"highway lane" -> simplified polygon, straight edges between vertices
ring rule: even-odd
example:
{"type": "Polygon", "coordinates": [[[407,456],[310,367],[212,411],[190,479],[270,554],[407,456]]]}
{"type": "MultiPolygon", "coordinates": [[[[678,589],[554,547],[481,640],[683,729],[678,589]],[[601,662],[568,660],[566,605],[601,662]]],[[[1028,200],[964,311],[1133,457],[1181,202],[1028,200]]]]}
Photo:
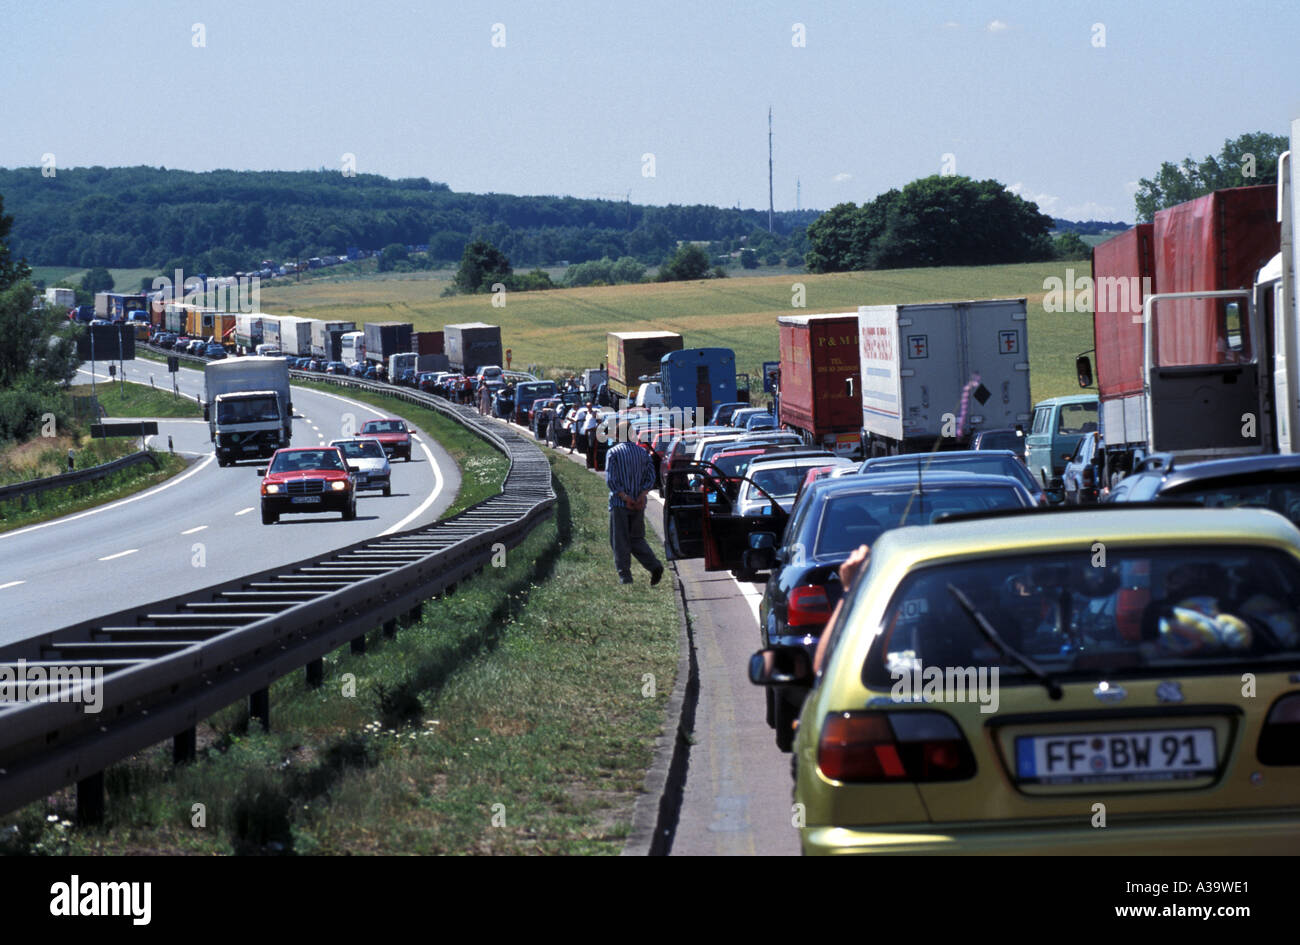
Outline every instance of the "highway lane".
{"type": "MultiPolygon", "coordinates": [[[[355,522],[342,522],[338,513],[284,516],[276,526],[261,525],[256,461],[221,469],[212,456],[206,424],[200,421],[159,419],[159,433],[151,445],[166,449],[169,435],[177,452],[193,460],[184,472],[162,484],[113,503],[48,522],[0,534],[0,611],[7,617],[0,627],[0,643],[7,643],[105,613],[210,585],[239,575],[294,561],[369,537],[434,521],[453,501],[461,483],[455,463],[431,437],[419,430],[411,462],[393,462],[393,495],[362,491],[355,522]]],[[[382,413],[369,405],[339,395],[295,387],[293,397],[295,413],[292,446],[322,444],[382,413]]],[[[164,364],[141,360],[125,364],[126,376],[170,390],[171,381],[164,364]]],[[[181,392],[194,396],[202,391],[202,372],[183,368],[177,379],[181,392]]],[[[97,381],[107,381],[106,365],[98,364],[97,381]]],[[[89,382],[88,364],[77,382],[89,382]]]]}

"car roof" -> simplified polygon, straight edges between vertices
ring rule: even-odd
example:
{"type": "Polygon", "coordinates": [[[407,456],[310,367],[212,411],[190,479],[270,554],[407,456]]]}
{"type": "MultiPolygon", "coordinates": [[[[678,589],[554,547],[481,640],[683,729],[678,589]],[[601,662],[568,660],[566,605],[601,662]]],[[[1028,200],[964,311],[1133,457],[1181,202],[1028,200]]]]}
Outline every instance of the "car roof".
{"type": "MultiPolygon", "coordinates": [[[[816,480],[808,485],[809,492],[815,491],[819,495],[830,493],[853,493],[893,491],[917,485],[918,477],[914,471],[879,472],[868,478],[857,475],[831,476],[816,480]]],[[[926,485],[950,487],[955,486],[982,486],[997,485],[1014,488],[1027,492],[1022,482],[1009,476],[960,472],[935,471],[926,473],[919,478],[923,491],[926,485]]]]}
{"type": "Polygon", "coordinates": [[[1300,474],[1300,455],[1264,455],[1240,457],[1199,462],[1184,466],[1176,465],[1166,476],[1160,492],[1175,491],[1180,486],[1222,479],[1248,478],[1271,472],[1289,472],[1300,474]]]}
{"type": "Polygon", "coordinates": [[[1046,399],[1038,402],[1034,405],[1035,409],[1043,406],[1052,405],[1060,405],[1095,402],[1098,401],[1098,394],[1076,394],[1055,397],[1046,399]]]}
{"type": "Polygon", "coordinates": [[[878,467],[889,465],[920,461],[924,463],[928,460],[942,462],[959,461],[963,459],[977,459],[984,461],[992,457],[1003,456],[1019,463],[1015,451],[1003,449],[983,450],[940,451],[932,453],[919,453],[901,454],[883,457],[875,457],[864,460],[862,464],[863,469],[873,466],[878,467]]]}
{"type": "Polygon", "coordinates": [[[1186,542],[1205,546],[1253,544],[1280,548],[1300,557],[1300,531],[1285,518],[1270,511],[1257,509],[1213,509],[1143,505],[1134,507],[1100,506],[1110,511],[1064,511],[1049,513],[1027,509],[1023,515],[1008,514],[894,529],[879,537],[872,554],[900,574],[926,563],[942,560],[1055,551],[1085,551],[1098,542],[1107,547],[1173,547],[1186,542]]]}

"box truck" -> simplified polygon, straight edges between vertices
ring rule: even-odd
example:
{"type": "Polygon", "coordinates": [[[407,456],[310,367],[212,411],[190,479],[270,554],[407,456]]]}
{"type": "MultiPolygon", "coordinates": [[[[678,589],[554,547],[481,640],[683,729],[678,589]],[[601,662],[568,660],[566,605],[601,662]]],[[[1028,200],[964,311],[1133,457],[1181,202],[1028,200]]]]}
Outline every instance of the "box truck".
{"type": "Polygon", "coordinates": [[[440,355],[445,354],[444,343],[444,331],[417,331],[411,333],[411,351],[420,355],[440,355]]]}
{"type": "Polygon", "coordinates": [[[259,345],[264,344],[263,325],[263,313],[240,313],[235,316],[236,324],[234,342],[238,350],[241,354],[255,351],[259,345]]]}
{"type": "Polygon", "coordinates": [[[310,353],[314,357],[327,361],[341,361],[342,335],[356,330],[355,321],[333,321],[311,320],[312,335],[310,353]]]}
{"type": "Polygon", "coordinates": [[[391,322],[373,322],[365,324],[365,359],[385,365],[393,354],[411,352],[411,339],[412,327],[411,323],[391,322]]]}
{"type": "Polygon", "coordinates": [[[503,364],[503,353],[500,327],[479,322],[450,325],[444,327],[444,352],[448,358],[452,369],[467,375],[474,375],[483,367],[503,364]]]}
{"type": "MultiPolygon", "coordinates": [[[[1104,447],[1103,480],[1113,485],[1151,452],[1170,453],[1185,460],[1276,452],[1294,435],[1287,416],[1295,412],[1295,298],[1281,293],[1284,238],[1278,222],[1278,206],[1289,213],[1287,196],[1270,186],[1224,189],[1157,212],[1153,224],[1141,224],[1094,249],[1092,272],[1096,373],[1104,447]]],[[[1085,353],[1075,360],[1081,386],[1093,384],[1091,362],[1085,353]]],[[[1279,166],[1279,187],[1289,190],[1290,158],[1285,155],[1279,166]]]]}
{"type": "Polygon", "coordinates": [[[697,412],[696,416],[702,415],[704,424],[711,418],[715,404],[736,402],[737,386],[734,350],[727,348],[689,348],[667,353],[661,359],[659,368],[660,382],[665,408],[697,412]]]}
{"type": "Polygon", "coordinates": [[[973,434],[986,429],[1024,427],[1029,423],[1031,408],[1025,298],[942,303],[866,306],[858,309],[862,452],[867,457],[934,449],[966,449],[973,434]]]}
{"type": "Polygon", "coordinates": [[[220,466],[232,465],[237,459],[269,457],[275,450],[289,445],[292,431],[292,409],[287,362],[282,358],[253,356],[209,362],[205,367],[204,418],[209,423],[210,437],[220,466]]]}
{"type": "Polygon", "coordinates": [[[340,360],[350,367],[366,360],[365,353],[365,333],[361,331],[344,332],[340,337],[340,360]]]}
{"type": "Polygon", "coordinates": [[[779,344],[779,370],[776,396],[778,425],[798,433],[807,445],[820,447],[841,456],[860,457],[863,422],[862,401],[854,390],[860,373],[858,312],[778,316],[779,344]]]}
{"type": "Polygon", "coordinates": [[[674,332],[660,331],[623,331],[607,333],[607,388],[612,406],[617,407],[625,401],[634,401],[644,378],[657,378],[664,355],[683,349],[682,335],[674,332]]]}
{"type": "Polygon", "coordinates": [[[269,343],[277,344],[284,355],[299,357],[311,357],[313,319],[294,316],[280,316],[278,320],[278,340],[264,339],[269,343]]]}
{"type": "Polygon", "coordinates": [[[56,288],[47,288],[45,291],[45,301],[48,306],[67,309],[76,306],[75,294],[75,290],[70,288],[56,288]]]}

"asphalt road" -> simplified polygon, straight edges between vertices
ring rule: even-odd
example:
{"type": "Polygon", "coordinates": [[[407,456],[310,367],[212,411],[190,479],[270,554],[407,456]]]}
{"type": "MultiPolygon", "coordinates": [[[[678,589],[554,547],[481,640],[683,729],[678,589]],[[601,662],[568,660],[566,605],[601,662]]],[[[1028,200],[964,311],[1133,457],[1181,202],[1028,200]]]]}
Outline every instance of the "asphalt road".
{"type": "MultiPolygon", "coordinates": [[[[314,555],[373,536],[432,522],[453,502],[461,483],[456,464],[432,438],[417,429],[412,461],[393,462],[393,494],[385,499],[380,492],[360,492],[356,521],[344,523],[337,512],[285,516],[273,527],[260,522],[258,461],[221,469],[216,464],[204,421],[159,419],[159,433],[150,445],[166,450],[169,435],[174,449],[191,460],[188,469],[159,485],[116,502],[0,535],[0,643],[7,643],[83,620],[314,555]]],[[[292,446],[321,444],[382,414],[370,405],[333,394],[295,387],[292,446]]],[[[169,390],[172,382],[164,364],[143,359],[125,363],[125,376],[169,390]]],[[[176,377],[181,393],[196,396],[202,391],[202,372],[183,368],[176,377]]],[[[76,382],[90,382],[89,366],[84,364],[76,382]]],[[[108,381],[106,365],[98,364],[97,382],[108,381]]]]}

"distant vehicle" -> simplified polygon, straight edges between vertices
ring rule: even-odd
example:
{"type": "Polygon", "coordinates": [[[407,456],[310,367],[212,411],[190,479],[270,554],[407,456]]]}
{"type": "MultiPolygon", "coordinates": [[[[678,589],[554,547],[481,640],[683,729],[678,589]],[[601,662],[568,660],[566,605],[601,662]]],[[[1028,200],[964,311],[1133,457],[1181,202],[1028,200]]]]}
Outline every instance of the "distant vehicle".
{"type": "Polygon", "coordinates": [[[698,410],[704,417],[711,417],[716,404],[735,401],[737,397],[737,376],[734,350],[728,348],[715,347],[711,348],[686,348],[664,354],[659,364],[659,377],[664,406],[668,409],[690,411],[693,417],[698,410]]]}
{"type": "Polygon", "coordinates": [[[391,496],[391,467],[382,444],[377,439],[370,437],[356,437],[331,440],[330,445],[341,449],[349,466],[353,470],[357,490],[381,489],[385,497],[391,496]]]}
{"type": "Polygon", "coordinates": [[[745,473],[746,479],[740,486],[736,501],[739,515],[772,515],[772,500],[787,513],[791,511],[796,497],[810,470],[843,467],[856,469],[857,464],[846,457],[835,457],[828,453],[822,456],[794,455],[776,453],[754,458],[745,473]]]}
{"type": "Polygon", "coordinates": [[[1062,488],[1066,504],[1073,505],[1096,504],[1105,488],[1103,468],[1104,456],[1101,433],[1093,432],[1083,435],[1062,472],[1062,488]]]}
{"type": "Polygon", "coordinates": [[[292,407],[287,366],[282,359],[249,357],[208,362],[204,370],[205,384],[203,408],[219,466],[226,466],[242,458],[267,456],[290,443],[292,431],[292,407]]]}
{"type": "Polygon", "coordinates": [[[261,486],[261,512],[263,525],[276,524],[282,514],[339,511],[346,522],[356,519],[356,486],[342,450],[335,446],[311,448],[289,448],[277,450],[268,466],[258,469],[258,474],[264,477],[261,486]]]}
{"type": "Polygon", "coordinates": [[[347,373],[347,367],[345,363],[340,361],[331,361],[325,365],[325,373],[333,375],[341,375],[347,373]]]}
{"type": "Polygon", "coordinates": [[[479,322],[444,325],[444,353],[448,358],[450,368],[470,375],[477,374],[483,367],[498,367],[504,359],[500,327],[479,322]]]}
{"type": "Polygon", "coordinates": [[[781,426],[798,431],[808,445],[820,447],[841,456],[861,458],[862,402],[858,388],[860,371],[858,312],[778,316],[780,356],[778,380],[778,417],[781,426]]]}
{"type": "Polygon", "coordinates": [[[222,345],[216,344],[209,344],[204,347],[203,354],[207,359],[214,360],[223,359],[227,357],[227,351],[222,345]]]}
{"type": "Polygon", "coordinates": [[[279,356],[282,354],[281,350],[277,345],[271,344],[258,344],[255,348],[255,354],[259,356],[279,356]]]}
{"type": "Polygon", "coordinates": [[[770,414],[766,413],[752,415],[746,420],[745,427],[745,431],[754,431],[762,429],[775,429],[776,425],[776,418],[770,414]]]}
{"type": "Polygon", "coordinates": [[[971,442],[971,450],[1010,450],[1018,456],[1022,462],[1026,462],[1026,439],[1023,429],[1015,428],[1002,428],[1004,429],[983,430],[975,434],[971,442]]]}
{"type": "Polygon", "coordinates": [[[1085,434],[1098,431],[1098,398],[1094,393],[1050,398],[1035,404],[1032,425],[1026,440],[1027,465],[1031,473],[1039,480],[1053,502],[1062,502],[1061,476],[1076,447],[1085,434]]]}
{"type": "Polygon", "coordinates": [[[737,410],[748,408],[748,403],[736,401],[717,405],[709,422],[713,426],[729,424],[732,416],[737,410]]]}
{"type": "Polygon", "coordinates": [[[411,461],[412,446],[410,433],[404,421],[400,419],[387,418],[365,421],[360,432],[362,436],[373,437],[379,441],[388,455],[395,459],[400,457],[407,462],[411,461]]]}
{"type": "Polygon", "coordinates": [[[1164,453],[1147,458],[1147,465],[1121,481],[1115,489],[1112,501],[1133,501],[1166,500],[1197,503],[1212,508],[1230,508],[1245,507],[1269,509],[1300,526],[1300,454],[1272,454],[1188,463],[1181,463],[1164,453]]]}
{"type": "MultiPolygon", "coordinates": [[[[664,331],[629,331],[625,332],[608,332],[607,337],[607,395],[611,406],[621,407],[625,401],[634,400],[639,407],[648,405],[638,394],[642,376],[658,375],[663,355],[684,348],[681,334],[664,331]]],[[[662,405],[663,399],[660,393],[657,403],[662,405]]]]}

